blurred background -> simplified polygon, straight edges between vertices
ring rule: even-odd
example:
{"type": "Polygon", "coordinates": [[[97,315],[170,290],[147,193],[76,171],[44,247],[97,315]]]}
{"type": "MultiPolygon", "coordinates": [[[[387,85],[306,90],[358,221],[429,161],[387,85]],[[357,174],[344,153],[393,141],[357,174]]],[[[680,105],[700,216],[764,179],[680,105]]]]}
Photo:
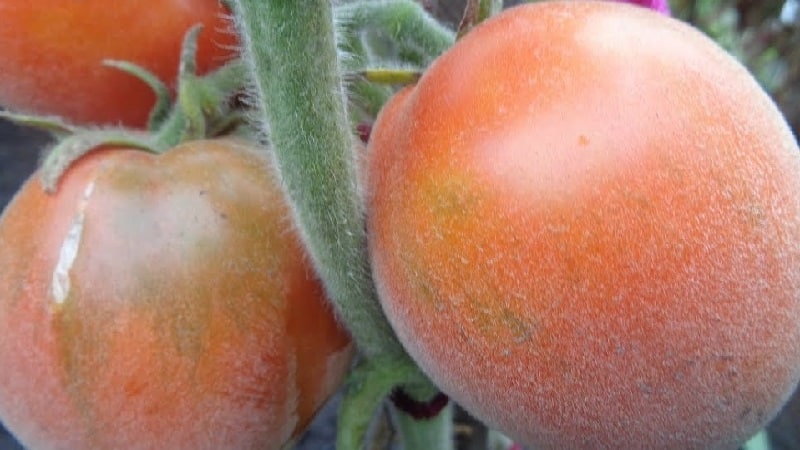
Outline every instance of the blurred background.
{"type": "MultiPolygon", "coordinates": [[[[796,136],[800,130],[800,0],[670,0],[673,15],[698,27],[746,65],[783,111],[796,136]]],[[[38,132],[20,128],[0,119],[0,208],[4,207],[20,184],[35,168],[42,148],[46,145],[49,137],[38,132]]],[[[796,396],[770,428],[770,437],[775,450],[800,450],[800,396],[796,396]]],[[[309,434],[298,446],[298,450],[332,450],[335,430],[336,398],[315,421],[309,434]]],[[[443,21],[455,28],[463,12],[465,0],[419,0],[422,4],[443,21]]],[[[478,450],[480,437],[485,435],[480,426],[466,417],[460,418],[459,450],[478,450]]],[[[17,450],[22,448],[5,432],[0,423],[0,450],[17,450]]],[[[506,0],[505,4],[509,6],[523,2],[520,0],[506,0]]]]}

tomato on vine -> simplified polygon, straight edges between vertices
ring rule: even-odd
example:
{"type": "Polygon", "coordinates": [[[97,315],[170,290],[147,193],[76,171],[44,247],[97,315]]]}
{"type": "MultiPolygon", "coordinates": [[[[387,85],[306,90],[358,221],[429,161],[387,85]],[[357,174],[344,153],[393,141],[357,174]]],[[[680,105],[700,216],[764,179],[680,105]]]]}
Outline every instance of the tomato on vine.
{"type": "Polygon", "coordinates": [[[384,107],[372,130],[367,155],[367,222],[373,272],[384,310],[407,351],[440,388],[479,418],[538,449],[655,448],[735,448],[774,416],[800,380],[800,150],[780,112],[747,71],[704,35],[682,23],[644,9],[618,3],[548,1],[512,8],[476,27],[427,69],[417,84],[400,92],[384,107]]]}
{"type": "Polygon", "coordinates": [[[203,24],[197,55],[200,74],[224,64],[235,56],[238,40],[227,18],[228,11],[219,0],[104,1],[100,0],[67,1],[53,0],[0,0],[0,106],[18,112],[61,116],[67,122],[78,124],[144,126],[157,98],[150,87],[139,79],[116,68],[104,66],[103,60],[120,60],[140,65],[168,84],[175,80],[184,34],[194,25],[203,24]]]}
{"type": "Polygon", "coordinates": [[[135,150],[116,148],[97,149],[80,159],[65,172],[54,195],[45,194],[36,175],[27,182],[0,217],[0,397],[0,420],[28,447],[38,449],[190,448],[195,449],[278,449],[297,438],[346,373],[354,350],[347,333],[337,324],[289,217],[288,208],[268,162],[251,143],[230,138],[187,142],[157,156],[135,150]]]}

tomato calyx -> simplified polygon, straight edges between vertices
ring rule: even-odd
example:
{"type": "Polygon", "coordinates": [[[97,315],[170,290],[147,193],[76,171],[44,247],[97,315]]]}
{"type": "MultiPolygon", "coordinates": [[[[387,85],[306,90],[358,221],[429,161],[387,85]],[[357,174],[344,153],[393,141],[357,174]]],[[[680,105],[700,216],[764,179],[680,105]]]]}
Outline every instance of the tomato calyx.
{"type": "Polygon", "coordinates": [[[432,418],[438,415],[449,403],[449,397],[445,394],[441,392],[436,393],[430,400],[422,402],[414,399],[401,387],[397,387],[391,394],[390,399],[397,408],[417,420],[424,420],[432,418]]]}
{"type": "Polygon", "coordinates": [[[157,128],[160,123],[165,120],[169,114],[171,103],[171,96],[170,91],[166,84],[151,72],[138,65],[122,60],[104,60],[103,65],[125,72],[137,78],[149,86],[155,94],[156,98],[156,102],[152,110],[148,119],[147,129],[151,130],[157,128]]]}
{"type": "Polygon", "coordinates": [[[235,60],[204,76],[198,76],[196,59],[198,38],[202,25],[196,25],[187,32],[184,38],[179,66],[177,84],[177,96],[174,102],[170,98],[170,91],[164,82],[144,68],[126,61],[105,60],[103,64],[131,74],[150,86],[156,95],[157,101],[150,115],[147,131],[122,127],[109,127],[91,128],[72,125],[59,118],[16,114],[8,111],[0,111],[0,116],[21,125],[38,128],[51,133],[57,141],[47,151],[41,165],[41,180],[44,191],[54,193],[61,177],[72,164],[88,153],[102,147],[119,146],[158,154],[166,151],[183,142],[231,134],[243,129],[246,124],[246,117],[242,103],[237,101],[236,95],[244,91],[247,80],[246,70],[242,60],[235,60]]]}
{"type": "Polygon", "coordinates": [[[430,12],[414,0],[392,0],[381,2],[374,2],[370,0],[359,0],[335,6],[333,10],[342,69],[349,100],[350,116],[356,123],[365,119],[374,120],[381,108],[396,90],[398,86],[415,82],[421,73],[437,57],[451,47],[455,40],[455,33],[432,17],[430,12]]]}

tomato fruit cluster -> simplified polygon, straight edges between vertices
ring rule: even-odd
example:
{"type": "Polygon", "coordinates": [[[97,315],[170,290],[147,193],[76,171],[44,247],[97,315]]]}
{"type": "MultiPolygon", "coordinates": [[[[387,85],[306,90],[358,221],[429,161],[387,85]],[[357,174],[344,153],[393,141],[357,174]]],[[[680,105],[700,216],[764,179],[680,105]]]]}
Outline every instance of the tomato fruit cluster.
{"type": "Polygon", "coordinates": [[[296,438],[339,384],[348,369],[353,350],[348,334],[337,324],[288,216],[289,212],[271,168],[251,144],[231,139],[188,142],[159,156],[123,149],[98,150],[84,157],[67,171],[55,195],[44,194],[35,174],[22,188],[0,218],[0,375],[0,418],[27,447],[38,449],[132,449],[136,448],[277,449],[296,438]]]}
{"type": "Polygon", "coordinates": [[[417,84],[400,92],[384,107],[372,131],[367,161],[368,229],[374,276],[385,312],[406,349],[438,386],[478,417],[537,449],[658,448],[734,448],[774,417],[800,379],[800,152],[781,114],[746,70],[710,40],[686,25],[644,9],[611,2],[552,2],[514,7],[478,26],[429,67],[417,84]]]}
{"type": "MultiPolygon", "coordinates": [[[[701,33],[667,16],[666,1],[552,1],[514,7],[473,28],[443,55],[414,83],[390,99],[373,125],[357,180],[342,179],[348,188],[289,207],[271,162],[255,144],[222,134],[243,128],[239,109],[252,104],[221,98],[250,80],[231,80],[230,90],[200,83],[184,90],[158,133],[106,128],[70,129],[90,137],[109,136],[67,168],[54,194],[45,193],[33,174],[0,218],[0,418],[26,446],[37,449],[197,448],[282,449],[292,444],[349,370],[354,351],[348,332],[337,322],[299,236],[327,244],[366,267],[362,223],[330,208],[331,198],[365,202],[368,254],[381,306],[404,348],[437,386],[480,419],[536,449],[723,449],[736,447],[772,419],[800,381],[800,148],[774,104],[742,66],[701,33]],[[107,142],[158,143],[197,137],[180,127],[217,138],[189,141],[159,155],[113,146],[107,142]]],[[[73,124],[145,126],[156,97],[141,79],[101,64],[107,58],[135,63],[166,82],[175,81],[183,39],[190,26],[203,24],[197,56],[200,75],[235,57],[239,40],[229,29],[226,6],[218,0],[139,2],[0,0],[0,105],[13,111],[56,115],[73,124]]],[[[313,64],[283,47],[321,49],[325,40],[303,40],[293,27],[321,25],[286,5],[255,16],[259,2],[238,3],[241,30],[280,24],[261,38],[290,37],[262,52],[246,47],[243,58],[286,60],[291,64],[248,64],[261,93],[275,90],[255,109],[288,121],[270,128],[279,162],[299,142],[313,146],[342,130],[332,142],[347,141],[343,125],[314,130],[320,110],[347,122],[333,102],[311,103],[344,74],[323,73],[341,61],[313,64]],[[263,83],[263,66],[283,72],[263,83]]],[[[414,38],[397,48],[385,39],[405,39],[371,26],[406,30],[370,4],[369,14],[337,15],[356,35],[341,40],[355,64],[416,51],[414,38]]],[[[316,195],[345,177],[326,168],[350,169],[335,157],[281,164],[283,181],[293,194],[316,195]]],[[[371,90],[367,76],[352,85],[351,111],[370,116],[359,100],[379,103],[388,89],[371,90]]],[[[420,14],[410,29],[425,31],[424,9],[397,1],[396,15],[420,14]]],[[[377,311],[375,334],[402,352],[377,311]]],[[[370,283],[342,264],[345,283],[370,283]]],[[[368,302],[371,285],[358,287],[368,302]]]]}

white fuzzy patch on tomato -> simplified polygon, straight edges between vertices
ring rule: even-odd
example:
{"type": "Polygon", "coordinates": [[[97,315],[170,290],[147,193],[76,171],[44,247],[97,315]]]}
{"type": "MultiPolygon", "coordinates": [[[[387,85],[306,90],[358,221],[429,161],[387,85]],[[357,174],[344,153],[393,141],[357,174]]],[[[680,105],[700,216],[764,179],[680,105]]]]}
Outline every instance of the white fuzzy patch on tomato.
{"type": "Polygon", "coordinates": [[[94,190],[94,182],[90,182],[86,187],[82,197],[78,204],[77,211],[59,251],[59,257],[53,272],[51,291],[54,302],[59,305],[64,303],[69,294],[71,284],[70,279],[70,271],[77,256],[78,250],[83,232],[85,217],[85,211],[89,200],[94,190]]]}

